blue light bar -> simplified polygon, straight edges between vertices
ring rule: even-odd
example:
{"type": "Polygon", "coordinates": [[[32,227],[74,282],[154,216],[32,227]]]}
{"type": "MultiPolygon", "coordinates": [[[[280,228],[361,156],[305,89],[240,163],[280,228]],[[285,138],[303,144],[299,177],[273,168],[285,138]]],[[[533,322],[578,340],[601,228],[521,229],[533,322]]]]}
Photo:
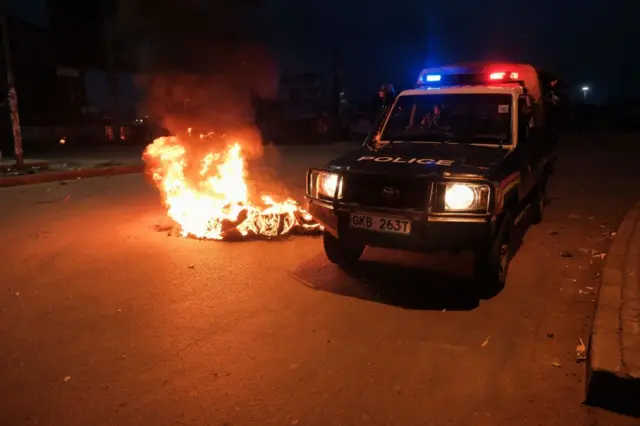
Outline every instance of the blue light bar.
{"type": "Polygon", "coordinates": [[[441,68],[424,68],[420,73],[417,80],[416,84],[416,88],[420,88],[424,89],[441,87],[439,86],[444,85],[449,85],[448,78],[449,72],[441,68]]]}

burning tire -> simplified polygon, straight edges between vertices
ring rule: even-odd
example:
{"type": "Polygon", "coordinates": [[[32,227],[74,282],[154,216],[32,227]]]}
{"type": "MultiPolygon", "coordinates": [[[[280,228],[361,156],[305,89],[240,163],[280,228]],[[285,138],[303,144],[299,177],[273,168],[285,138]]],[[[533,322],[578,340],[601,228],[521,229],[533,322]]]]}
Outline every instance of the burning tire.
{"type": "MultiPolygon", "coordinates": [[[[186,136],[158,138],[146,148],[144,155],[147,175],[156,185],[160,191],[170,219],[175,224],[169,232],[176,235],[201,239],[224,240],[243,240],[247,238],[274,238],[293,233],[310,233],[322,230],[321,226],[291,198],[279,198],[264,194],[252,197],[247,181],[246,160],[240,143],[227,141],[221,136],[210,134],[197,138],[198,149],[188,149],[187,145],[195,143],[186,136]]],[[[159,230],[167,230],[165,226],[155,226],[159,230]]]]}
{"type": "MultiPolygon", "coordinates": [[[[220,236],[215,240],[238,241],[250,239],[272,239],[294,234],[310,235],[322,232],[322,227],[307,213],[302,210],[296,210],[292,212],[277,213],[256,215],[246,209],[238,214],[236,220],[225,219],[215,226],[216,231],[212,231],[220,236]]],[[[183,229],[177,224],[173,222],[169,225],[166,221],[155,226],[157,231],[162,232],[167,231],[171,234],[190,237],[197,239],[211,239],[206,237],[193,234],[183,229]]]]}

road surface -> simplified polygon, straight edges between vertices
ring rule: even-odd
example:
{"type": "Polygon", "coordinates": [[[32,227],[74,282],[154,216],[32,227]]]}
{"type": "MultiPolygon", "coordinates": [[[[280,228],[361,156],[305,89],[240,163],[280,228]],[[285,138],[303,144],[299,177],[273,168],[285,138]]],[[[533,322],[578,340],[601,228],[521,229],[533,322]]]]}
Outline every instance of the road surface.
{"type": "MultiPolygon", "coordinates": [[[[139,174],[0,190],[0,396],[0,425],[342,425],[631,425],[638,421],[583,405],[584,364],[576,362],[576,346],[587,337],[602,260],[586,251],[605,252],[610,241],[602,235],[614,228],[639,194],[637,137],[592,139],[573,137],[563,145],[557,173],[550,187],[551,200],[543,223],[530,228],[512,264],[506,288],[492,299],[478,301],[464,279],[469,270],[470,257],[420,256],[369,250],[358,273],[348,276],[325,261],[318,237],[296,237],[277,242],[220,243],[171,237],[150,229],[163,215],[157,193],[139,174]]],[[[311,164],[319,165],[336,153],[325,147],[311,149],[311,155],[291,150],[278,159],[272,153],[268,163],[279,170],[284,184],[300,197],[304,169],[311,164]]]]}

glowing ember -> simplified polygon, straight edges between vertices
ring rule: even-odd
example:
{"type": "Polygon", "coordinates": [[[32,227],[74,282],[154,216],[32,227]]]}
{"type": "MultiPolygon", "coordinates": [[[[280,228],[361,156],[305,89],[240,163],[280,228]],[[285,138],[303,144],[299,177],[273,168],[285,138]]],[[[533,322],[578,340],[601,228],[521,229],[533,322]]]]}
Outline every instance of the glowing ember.
{"type": "MultiPolygon", "coordinates": [[[[193,152],[188,153],[188,147],[181,143],[180,138],[171,136],[158,138],[146,148],[144,155],[147,168],[161,193],[169,216],[176,223],[180,235],[198,238],[220,240],[235,236],[252,236],[274,237],[293,232],[311,232],[321,230],[320,225],[292,199],[288,198],[278,202],[271,196],[261,195],[259,205],[252,201],[246,179],[246,165],[240,143],[217,143],[211,145],[219,145],[217,152],[211,151],[195,156],[193,152]]],[[[205,140],[205,147],[207,135],[200,138],[205,140]]]]}

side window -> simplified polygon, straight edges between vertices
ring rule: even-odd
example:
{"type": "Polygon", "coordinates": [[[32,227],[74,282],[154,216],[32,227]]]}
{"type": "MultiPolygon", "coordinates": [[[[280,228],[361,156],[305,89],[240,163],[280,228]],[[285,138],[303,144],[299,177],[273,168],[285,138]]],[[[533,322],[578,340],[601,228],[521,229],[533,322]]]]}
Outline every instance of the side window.
{"type": "Polygon", "coordinates": [[[526,122],[529,127],[534,127],[535,123],[534,122],[533,106],[530,101],[530,99],[524,96],[521,96],[518,101],[519,105],[518,106],[518,110],[520,115],[521,121],[526,122]]]}
{"type": "Polygon", "coordinates": [[[399,99],[392,107],[388,121],[387,127],[394,129],[404,129],[411,125],[411,122],[414,115],[413,107],[414,107],[411,103],[403,102],[403,99],[399,99]]]}
{"type": "Polygon", "coordinates": [[[518,127],[519,141],[528,141],[530,133],[530,128],[533,127],[533,119],[532,109],[527,97],[521,96],[518,100],[518,127]]]}
{"type": "Polygon", "coordinates": [[[526,105],[526,100],[524,97],[520,97],[518,100],[518,111],[521,112],[526,108],[527,104],[526,105]]]}

